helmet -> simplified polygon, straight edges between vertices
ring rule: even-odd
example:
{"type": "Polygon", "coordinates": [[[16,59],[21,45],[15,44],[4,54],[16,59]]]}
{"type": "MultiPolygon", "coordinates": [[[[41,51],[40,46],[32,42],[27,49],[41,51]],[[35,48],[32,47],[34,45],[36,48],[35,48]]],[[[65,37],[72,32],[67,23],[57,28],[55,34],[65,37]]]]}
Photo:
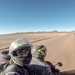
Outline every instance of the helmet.
{"type": "Polygon", "coordinates": [[[16,61],[21,62],[27,62],[27,64],[30,60],[32,55],[31,54],[31,48],[32,46],[30,42],[27,41],[29,40],[23,39],[19,39],[11,43],[11,44],[9,48],[9,55],[10,55],[12,60],[14,61],[14,59],[16,63],[16,61]]]}
{"type": "Polygon", "coordinates": [[[37,56],[40,60],[44,60],[44,57],[45,59],[47,49],[46,48],[44,45],[40,45],[36,48],[37,56]]]}

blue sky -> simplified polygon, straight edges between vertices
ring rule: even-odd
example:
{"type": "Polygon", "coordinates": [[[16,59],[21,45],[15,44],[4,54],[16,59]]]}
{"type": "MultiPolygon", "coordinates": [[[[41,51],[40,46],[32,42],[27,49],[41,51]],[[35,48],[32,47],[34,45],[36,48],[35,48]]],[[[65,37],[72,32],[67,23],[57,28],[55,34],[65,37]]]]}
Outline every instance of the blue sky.
{"type": "Polygon", "coordinates": [[[32,31],[30,32],[35,31],[48,31],[55,30],[64,31],[64,30],[66,31],[75,30],[75,0],[0,0],[0,34],[10,33],[17,32],[28,32],[32,31]]]}

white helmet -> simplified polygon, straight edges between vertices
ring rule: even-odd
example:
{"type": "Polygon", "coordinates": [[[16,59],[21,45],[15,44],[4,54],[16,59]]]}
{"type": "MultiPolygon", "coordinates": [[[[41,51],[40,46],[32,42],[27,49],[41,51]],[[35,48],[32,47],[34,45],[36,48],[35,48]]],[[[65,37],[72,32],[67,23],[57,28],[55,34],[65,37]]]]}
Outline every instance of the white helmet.
{"type": "Polygon", "coordinates": [[[19,39],[15,41],[11,43],[11,44],[9,48],[9,53],[10,53],[16,49],[22,47],[27,46],[28,47],[32,47],[31,43],[27,40],[25,39],[19,39]]]}
{"type": "Polygon", "coordinates": [[[32,55],[31,54],[31,49],[32,45],[31,44],[28,40],[24,39],[19,39],[11,43],[10,47],[9,48],[9,55],[12,57],[10,58],[14,60],[15,58],[16,62],[18,59],[19,61],[22,60],[23,62],[23,59],[26,63],[26,61],[29,62],[29,60],[30,60],[32,55]]]}

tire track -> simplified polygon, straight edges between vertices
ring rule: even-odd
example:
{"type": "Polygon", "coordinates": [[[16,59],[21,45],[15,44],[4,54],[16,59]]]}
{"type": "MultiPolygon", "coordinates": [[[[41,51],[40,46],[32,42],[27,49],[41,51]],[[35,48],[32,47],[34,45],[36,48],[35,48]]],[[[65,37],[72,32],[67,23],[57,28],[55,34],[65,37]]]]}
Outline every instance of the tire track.
{"type": "Polygon", "coordinates": [[[65,35],[61,35],[63,36],[57,35],[50,37],[40,39],[32,41],[31,43],[37,43],[41,41],[51,40],[54,39],[52,40],[62,38],[66,36],[70,36],[67,34],[65,35]]]}

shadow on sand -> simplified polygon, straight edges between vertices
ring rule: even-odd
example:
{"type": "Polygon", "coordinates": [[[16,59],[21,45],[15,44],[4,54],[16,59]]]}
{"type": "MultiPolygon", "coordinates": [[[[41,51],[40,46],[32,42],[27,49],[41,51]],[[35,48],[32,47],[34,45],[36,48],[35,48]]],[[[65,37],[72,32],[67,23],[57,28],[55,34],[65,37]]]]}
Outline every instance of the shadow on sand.
{"type": "Polygon", "coordinates": [[[75,75],[75,70],[68,70],[70,71],[65,71],[61,72],[61,75],[75,75]]]}

